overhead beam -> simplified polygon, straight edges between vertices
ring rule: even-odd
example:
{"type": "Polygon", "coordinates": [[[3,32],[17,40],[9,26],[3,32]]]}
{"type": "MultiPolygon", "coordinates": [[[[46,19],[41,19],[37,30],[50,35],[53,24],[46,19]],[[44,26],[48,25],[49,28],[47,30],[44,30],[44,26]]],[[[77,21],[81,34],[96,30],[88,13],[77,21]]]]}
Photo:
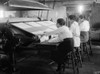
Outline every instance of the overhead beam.
{"type": "MultiPolygon", "coordinates": [[[[80,1],[96,1],[94,0],[55,0],[56,2],[69,2],[80,1]]],[[[45,0],[47,2],[53,2],[54,0],[45,0]]],[[[45,1],[43,0],[39,0],[37,1],[43,2],[45,1]]]]}
{"type": "Polygon", "coordinates": [[[91,0],[80,0],[82,1],[78,0],[73,1],[69,0],[71,1],[67,1],[63,3],[63,5],[72,4],[91,4],[95,1],[91,0]]]}

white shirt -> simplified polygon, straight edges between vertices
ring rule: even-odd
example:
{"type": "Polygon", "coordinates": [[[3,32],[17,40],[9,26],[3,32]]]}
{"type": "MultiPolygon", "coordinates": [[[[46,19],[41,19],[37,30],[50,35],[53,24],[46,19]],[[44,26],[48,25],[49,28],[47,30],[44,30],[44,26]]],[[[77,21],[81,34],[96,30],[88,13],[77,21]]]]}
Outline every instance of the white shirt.
{"type": "Polygon", "coordinates": [[[90,23],[86,20],[84,20],[80,25],[80,31],[89,31],[90,27],[90,23]]]}
{"type": "Polygon", "coordinates": [[[74,47],[79,47],[80,45],[80,31],[79,24],[75,21],[71,24],[70,29],[73,35],[74,43],[74,47]]]}
{"type": "Polygon", "coordinates": [[[57,30],[50,32],[49,32],[44,35],[53,35],[57,34],[59,36],[51,41],[49,42],[59,42],[64,40],[62,39],[68,38],[72,38],[73,37],[72,33],[67,26],[61,26],[63,27],[59,27],[57,30]]]}

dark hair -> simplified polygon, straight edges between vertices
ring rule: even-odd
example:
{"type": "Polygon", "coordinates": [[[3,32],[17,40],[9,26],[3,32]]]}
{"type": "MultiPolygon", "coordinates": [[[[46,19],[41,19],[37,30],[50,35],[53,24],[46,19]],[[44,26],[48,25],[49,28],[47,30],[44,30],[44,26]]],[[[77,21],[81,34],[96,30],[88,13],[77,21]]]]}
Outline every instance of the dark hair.
{"type": "Polygon", "coordinates": [[[57,23],[60,23],[58,24],[62,26],[65,25],[65,20],[63,18],[59,18],[58,20],[57,18],[57,23]]]}
{"type": "Polygon", "coordinates": [[[70,15],[67,17],[71,20],[76,20],[76,16],[74,15],[70,15]]]}
{"type": "Polygon", "coordinates": [[[80,19],[84,19],[86,17],[84,15],[80,15],[79,17],[80,19]]]}

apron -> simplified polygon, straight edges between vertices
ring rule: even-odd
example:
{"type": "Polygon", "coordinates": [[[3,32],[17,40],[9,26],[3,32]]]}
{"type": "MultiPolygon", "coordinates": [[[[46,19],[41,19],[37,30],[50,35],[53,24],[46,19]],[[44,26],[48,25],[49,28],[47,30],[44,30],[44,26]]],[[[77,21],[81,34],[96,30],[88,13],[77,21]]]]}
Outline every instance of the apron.
{"type": "Polygon", "coordinates": [[[89,32],[83,31],[82,30],[80,35],[81,43],[85,43],[88,42],[89,38],[89,32]]]}

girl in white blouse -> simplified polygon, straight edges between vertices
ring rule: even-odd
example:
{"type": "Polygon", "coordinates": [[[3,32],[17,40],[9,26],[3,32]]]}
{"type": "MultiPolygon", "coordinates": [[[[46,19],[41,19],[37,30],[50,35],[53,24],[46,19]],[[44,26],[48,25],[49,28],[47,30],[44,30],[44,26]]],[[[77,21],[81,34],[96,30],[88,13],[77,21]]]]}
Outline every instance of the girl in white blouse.
{"type": "Polygon", "coordinates": [[[79,17],[79,21],[80,23],[79,22],[80,26],[81,35],[80,33],[81,43],[83,43],[88,42],[89,38],[89,35],[90,25],[89,21],[85,19],[85,16],[81,15],[79,17]]]}
{"type": "Polygon", "coordinates": [[[76,20],[76,16],[74,15],[70,15],[68,16],[70,23],[70,29],[73,35],[74,43],[74,47],[80,47],[80,30],[78,22],[76,20]]]}
{"type": "Polygon", "coordinates": [[[74,41],[73,43],[73,37],[72,33],[69,29],[65,24],[65,23],[64,19],[60,18],[57,20],[57,24],[55,25],[59,28],[57,30],[50,32],[44,34],[49,36],[50,35],[55,35],[55,34],[59,36],[55,39],[50,41],[51,42],[61,42],[57,48],[57,51],[53,52],[52,56],[50,57],[58,64],[57,71],[61,70],[62,63],[63,65],[66,57],[67,58],[66,56],[69,52],[73,50],[74,43],[73,45],[74,41]]]}

